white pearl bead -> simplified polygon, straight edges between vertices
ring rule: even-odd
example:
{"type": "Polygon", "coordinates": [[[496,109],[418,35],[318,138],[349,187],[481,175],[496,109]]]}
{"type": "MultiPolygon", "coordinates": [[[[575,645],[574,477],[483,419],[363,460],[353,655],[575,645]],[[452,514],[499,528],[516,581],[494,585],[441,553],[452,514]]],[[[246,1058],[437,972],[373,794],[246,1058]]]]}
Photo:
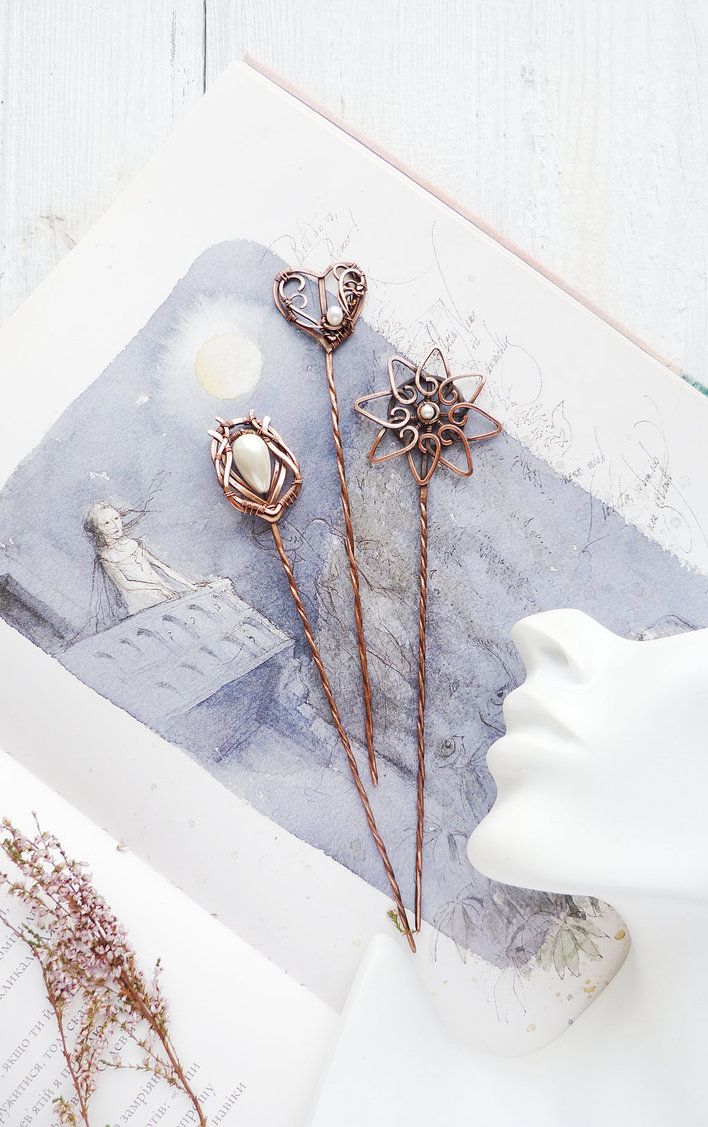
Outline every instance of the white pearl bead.
{"type": "Polygon", "coordinates": [[[329,326],[336,328],[342,325],[344,317],[344,313],[342,309],[339,305],[330,305],[326,311],[326,320],[329,326]]]}
{"type": "Polygon", "coordinates": [[[268,492],[271,480],[271,462],[270,453],[266,444],[260,436],[251,432],[243,432],[234,439],[231,445],[234,463],[239,473],[248,484],[257,492],[263,494],[268,492]]]}
{"type": "Polygon", "coordinates": [[[435,416],[435,409],[433,405],[429,403],[424,403],[420,408],[419,413],[420,417],[425,420],[432,420],[435,416]]]}

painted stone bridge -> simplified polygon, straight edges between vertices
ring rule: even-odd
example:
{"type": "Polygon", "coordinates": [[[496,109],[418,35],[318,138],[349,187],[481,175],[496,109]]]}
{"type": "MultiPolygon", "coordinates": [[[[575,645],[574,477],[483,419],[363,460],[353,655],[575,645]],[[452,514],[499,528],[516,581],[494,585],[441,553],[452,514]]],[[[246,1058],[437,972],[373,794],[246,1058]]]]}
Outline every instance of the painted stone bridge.
{"type": "Polygon", "coordinates": [[[229,579],[221,579],[133,615],[114,626],[76,643],[57,655],[64,666],[84,682],[146,724],[160,731],[227,685],[245,678],[277,657],[292,652],[293,640],[240,598],[229,579]]]}

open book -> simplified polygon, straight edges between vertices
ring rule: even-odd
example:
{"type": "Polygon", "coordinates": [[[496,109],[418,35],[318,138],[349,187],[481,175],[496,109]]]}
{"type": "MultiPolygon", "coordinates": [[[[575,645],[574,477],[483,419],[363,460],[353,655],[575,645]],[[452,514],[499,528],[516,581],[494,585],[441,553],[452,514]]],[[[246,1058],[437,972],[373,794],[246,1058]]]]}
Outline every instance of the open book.
{"type": "MultiPolygon", "coordinates": [[[[117,203],[0,332],[4,400],[0,428],[0,743],[9,755],[133,852],[240,939],[246,969],[260,952],[314,997],[294,992],[316,1045],[344,1000],[366,945],[380,931],[394,936],[387,887],[269,539],[228,508],[214,480],[206,432],[216,415],[268,414],[303,462],[304,491],[282,528],[355,751],[365,764],[356,643],[343,557],[338,489],[318,346],[286,324],[272,304],[272,282],[284,263],[320,271],[337,259],[359,262],[370,289],[356,332],[337,354],[337,374],[373,681],[381,784],[371,798],[407,903],[412,902],[415,831],[415,670],[417,635],[417,494],[400,463],[369,467],[370,428],[346,406],[383,385],[388,357],[399,352],[417,364],[435,344],[445,349],[455,373],[480,372],[488,378],[480,404],[503,422],[505,434],[483,450],[472,480],[435,479],[431,497],[427,818],[424,917],[416,965],[445,1024],[459,1039],[508,1053],[538,1046],[559,1033],[609,980],[627,951],[623,925],[608,905],[497,886],[470,869],[466,838],[493,798],[484,752],[502,728],[501,702],[523,674],[508,633],[521,615],[561,605],[581,608],[620,634],[637,637],[705,625],[708,615],[708,503],[703,464],[708,401],[657,356],[426,186],[247,64],[227,71],[117,203]],[[121,552],[158,573],[165,597],[148,606],[133,598],[121,552]],[[94,537],[96,505],[120,521],[123,543],[111,557],[94,537]]],[[[221,1034],[234,1030],[229,1078],[248,1074],[235,1010],[221,1034]]],[[[209,1040],[191,1050],[208,1071],[209,1040]]]]}

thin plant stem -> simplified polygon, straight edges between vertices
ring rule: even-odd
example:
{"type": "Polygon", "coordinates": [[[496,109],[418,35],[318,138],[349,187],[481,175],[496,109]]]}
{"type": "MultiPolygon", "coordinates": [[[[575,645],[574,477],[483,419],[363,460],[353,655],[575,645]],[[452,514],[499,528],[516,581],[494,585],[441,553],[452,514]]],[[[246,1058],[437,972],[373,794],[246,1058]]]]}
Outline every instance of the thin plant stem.
{"type": "Polygon", "coordinates": [[[57,1003],[50,986],[45,969],[37,953],[34,954],[41,967],[47,996],[54,1011],[59,1031],[62,1049],[77,1097],[82,1118],[86,1127],[91,1127],[88,1115],[88,1110],[81,1087],[80,1083],[73,1066],[71,1056],[67,1042],[61,1010],[57,1003]]]}
{"type": "Polygon", "coordinates": [[[135,1007],[149,1026],[155,1032],[163,1047],[176,1076],[177,1076],[185,1094],[192,1104],[198,1116],[200,1127],[207,1127],[207,1121],[195,1093],[189,1083],[177,1054],[172,1045],[168,1035],[161,1022],[157,1021],[142,997],[134,988],[126,975],[121,975],[121,982],[135,1007]]]}

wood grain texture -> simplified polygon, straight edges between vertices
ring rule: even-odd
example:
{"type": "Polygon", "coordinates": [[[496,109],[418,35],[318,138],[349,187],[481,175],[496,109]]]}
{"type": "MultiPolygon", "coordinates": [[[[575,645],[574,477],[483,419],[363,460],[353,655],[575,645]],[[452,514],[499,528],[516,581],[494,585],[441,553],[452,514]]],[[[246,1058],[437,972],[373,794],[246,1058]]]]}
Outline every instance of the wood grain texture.
{"type": "Polygon", "coordinates": [[[203,92],[204,6],[192,0],[147,4],[142,0],[96,3],[78,0],[0,0],[0,320],[9,315],[110,204],[147,161],[178,119],[203,92]]]}
{"type": "Polygon", "coordinates": [[[238,4],[223,0],[207,0],[207,73],[209,78],[246,50],[417,169],[694,375],[706,375],[708,305],[705,279],[708,242],[708,156],[704,118],[708,110],[708,5],[674,0],[568,0],[471,2],[467,0],[359,0],[353,5],[314,0],[305,7],[283,0],[238,4]]]}
{"type": "Polygon", "coordinates": [[[708,5],[702,0],[483,0],[311,0],[305,7],[288,0],[31,0],[0,0],[0,244],[0,318],[8,314],[105,208],[199,94],[233,60],[250,53],[416,168],[693,374],[706,380],[708,207],[708,151],[705,119],[708,102],[708,5]]]}

